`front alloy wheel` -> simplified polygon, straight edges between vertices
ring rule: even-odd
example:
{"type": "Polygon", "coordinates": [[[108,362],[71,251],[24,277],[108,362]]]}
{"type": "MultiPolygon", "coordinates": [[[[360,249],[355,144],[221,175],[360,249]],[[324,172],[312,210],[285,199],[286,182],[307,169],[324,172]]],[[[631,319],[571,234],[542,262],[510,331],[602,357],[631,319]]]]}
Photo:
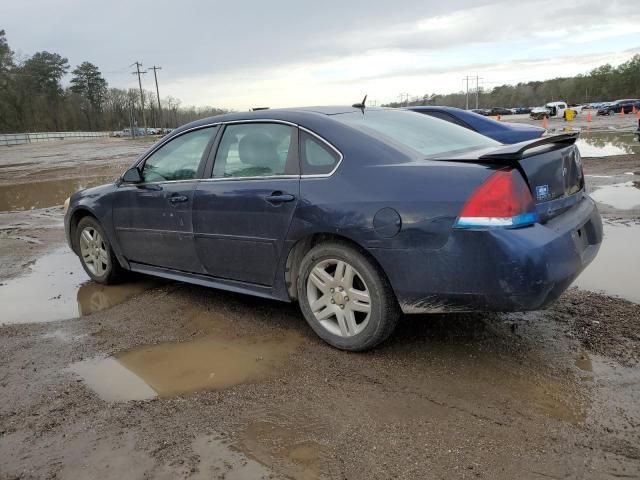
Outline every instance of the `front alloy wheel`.
{"type": "Polygon", "coordinates": [[[83,267],[92,280],[96,281],[103,284],[109,284],[118,282],[123,275],[123,271],[100,224],[94,217],[86,216],[79,221],[75,231],[74,244],[76,253],[78,253],[83,267]]]}
{"type": "Polygon", "coordinates": [[[96,276],[101,277],[108,271],[110,264],[109,253],[102,237],[98,231],[92,226],[85,226],[80,233],[80,249],[82,261],[89,272],[96,276]]]}

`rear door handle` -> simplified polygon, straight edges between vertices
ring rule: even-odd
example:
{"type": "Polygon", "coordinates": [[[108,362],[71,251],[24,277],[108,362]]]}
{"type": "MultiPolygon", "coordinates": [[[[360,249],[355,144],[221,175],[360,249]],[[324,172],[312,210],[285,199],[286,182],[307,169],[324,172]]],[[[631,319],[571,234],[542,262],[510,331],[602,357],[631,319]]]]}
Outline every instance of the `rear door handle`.
{"type": "Polygon", "coordinates": [[[171,196],[168,200],[170,204],[174,204],[186,202],[188,201],[188,197],[184,195],[176,195],[175,196],[171,196]]]}
{"type": "Polygon", "coordinates": [[[293,201],[296,197],[294,195],[288,194],[281,192],[277,191],[266,197],[265,196],[265,200],[269,203],[274,204],[293,201]]]}

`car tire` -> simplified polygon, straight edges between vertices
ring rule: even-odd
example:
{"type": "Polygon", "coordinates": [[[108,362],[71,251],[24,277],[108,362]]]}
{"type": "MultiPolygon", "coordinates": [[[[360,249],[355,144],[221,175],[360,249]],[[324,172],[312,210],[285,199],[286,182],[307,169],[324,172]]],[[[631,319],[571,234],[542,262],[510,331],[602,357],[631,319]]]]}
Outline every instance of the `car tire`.
{"type": "Polygon", "coordinates": [[[120,265],[106,236],[100,224],[94,217],[86,216],[80,220],[75,231],[75,243],[82,266],[91,279],[102,284],[111,284],[118,283],[124,275],[124,270],[120,265]]]}
{"type": "Polygon", "coordinates": [[[308,252],[301,262],[296,285],[300,307],[307,322],[319,337],[329,344],[339,349],[350,351],[363,351],[373,348],[388,338],[394,330],[400,317],[400,310],[395,296],[383,271],[362,253],[348,244],[339,242],[318,244],[308,252]]]}

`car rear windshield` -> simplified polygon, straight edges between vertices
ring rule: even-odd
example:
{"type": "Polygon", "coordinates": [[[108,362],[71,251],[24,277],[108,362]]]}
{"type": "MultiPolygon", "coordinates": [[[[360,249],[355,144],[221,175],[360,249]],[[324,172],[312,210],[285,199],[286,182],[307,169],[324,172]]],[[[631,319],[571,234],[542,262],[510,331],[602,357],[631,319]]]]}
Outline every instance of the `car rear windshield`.
{"type": "Polygon", "coordinates": [[[334,119],[378,138],[390,140],[400,144],[428,157],[442,156],[446,154],[459,153],[474,149],[493,147],[500,145],[500,143],[466,128],[435,118],[415,112],[388,109],[390,110],[370,110],[363,112],[352,112],[334,115],[334,119]]]}

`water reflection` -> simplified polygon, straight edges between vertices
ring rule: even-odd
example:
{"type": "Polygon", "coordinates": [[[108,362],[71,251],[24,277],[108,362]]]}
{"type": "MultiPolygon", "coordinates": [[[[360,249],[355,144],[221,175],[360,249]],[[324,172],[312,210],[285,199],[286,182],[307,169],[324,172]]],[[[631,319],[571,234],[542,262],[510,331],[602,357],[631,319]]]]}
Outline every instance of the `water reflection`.
{"type": "Polygon", "coordinates": [[[633,133],[605,132],[583,132],[580,136],[576,143],[583,157],[600,157],[640,153],[640,144],[633,133]]]}
{"type": "Polygon", "coordinates": [[[620,210],[630,210],[636,208],[640,208],[640,181],[632,181],[628,182],[620,183],[600,187],[590,194],[593,199],[600,203],[611,206],[620,210]]]}
{"type": "Polygon", "coordinates": [[[597,256],[594,260],[576,280],[573,284],[582,289],[594,291],[602,291],[610,295],[616,295],[640,304],[640,241],[640,225],[618,225],[604,224],[604,239],[597,256]]]}
{"type": "Polygon", "coordinates": [[[0,324],[16,324],[53,321],[74,318],[98,312],[123,302],[133,296],[160,283],[150,279],[139,280],[112,286],[101,285],[91,281],[82,268],[76,255],[65,247],[45,255],[29,266],[25,275],[7,281],[0,285],[0,301],[3,309],[0,324]]]}
{"type": "MultiPolygon", "coordinates": [[[[243,383],[259,381],[270,376],[280,368],[302,341],[302,337],[294,332],[286,332],[276,338],[245,336],[237,338],[226,338],[222,336],[210,336],[189,342],[169,343],[141,347],[120,353],[114,357],[100,358],[81,361],[71,366],[71,370],[82,377],[87,385],[105,401],[122,401],[148,399],[156,396],[165,397],[205,390],[221,389],[243,383]]],[[[219,321],[219,317],[211,316],[211,322],[219,321]]]]}
{"type": "Polygon", "coordinates": [[[0,186],[0,211],[26,210],[40,208],[44,208],[63,204],[65,199],[77,191],[86,188],[112,182],[115,180],[116,176],[112,175],[100,176],[81,178],[73,178],[50,180],[26,183],[22,183],[0,186]]]}

